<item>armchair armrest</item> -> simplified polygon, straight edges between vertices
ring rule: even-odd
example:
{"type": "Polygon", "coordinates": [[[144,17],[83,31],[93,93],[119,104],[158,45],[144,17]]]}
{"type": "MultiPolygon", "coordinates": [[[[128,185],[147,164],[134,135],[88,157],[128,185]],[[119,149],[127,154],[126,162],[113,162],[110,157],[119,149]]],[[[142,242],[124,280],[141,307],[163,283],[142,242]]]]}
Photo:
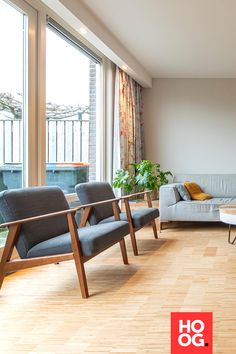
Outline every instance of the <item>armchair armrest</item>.
{"type": "Polygon", "coordinates": [[[160,189],[159,194],[160,192],[160,204],[162,204],[168,206],[175,204],[181,200],[181,198],[175,186],[177,185],[174,183],[170,184],[169,184],[161,186],[160,189]]]}
{"type": "Polygon", "coordinates": [[[123,196],[122,195],[121,200],[124,200],[125,208],[127,216],[129,222],[132,222],[131,210],[129,202],[129,199],[135,196],[142,195],[146,195],[146,199],[148,207],[151,208],[152,208],[152,201],[150,196],[151,190],[149,190],[147,191],[134,193],[126,196],[123,196]]]}
{"type": "Polygon", "coordinates": [[[153,191],[149,190],[147,191],[139,192],[130,194],[130,195],[123,196],[120,198],[121,200],[124,199],[130,199],[132,197],[145,194],[149,194],[153,191]]]}
{"type": "Polygon", "coordinates": [[[139,192],[131,194],[126,196],[122,196],[121,199],[122,200],[124,200],[126,208],[127,211],[127,207],[129,203],[128,202],[129,199],[135,196],[142,195],[146,195],[146,198],[148,207],[152,207],[152,203],[151,199],[150,194],[152,191],[150,190],[146,190],[148,191],[139,192]]]}
{"type": "Polygon", "coordinates": [[[168,208],[175,205],[177,203],[181,200],[181,198],[175,186],[176,184],[172,183],[174,184],[169,184],[161,186],[159,192],[159,199],[160,215],[160,219],[163,220],[169,220],[169,213],[168,208]]]}
{"type": "Polygon", "coordinates": [[[47,214],[45,214],[37,216],[27,218],[13,221],[0,224],[0,228],[8,227],[11,226],[20,225],[25,223],[43,219],[61,215],[74,214],[78,211],[82,209],[91,208],[94,206],[95,206],[107,203],[115,203],[117,204],[120,199],[121,198],[113,198],[115,199],[111,199],[97,202],[84,205],[81,205],[77,207],[47,214]]]}

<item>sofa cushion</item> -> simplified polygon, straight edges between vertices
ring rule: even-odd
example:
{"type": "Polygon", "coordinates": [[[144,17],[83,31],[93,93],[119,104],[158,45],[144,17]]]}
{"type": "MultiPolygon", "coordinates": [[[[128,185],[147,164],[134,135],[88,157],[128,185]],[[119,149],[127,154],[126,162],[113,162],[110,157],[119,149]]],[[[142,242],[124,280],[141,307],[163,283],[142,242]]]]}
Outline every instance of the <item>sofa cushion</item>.
{"type": "Polygon", "coordinates": [[[188,191],[191,197],[191,199],[195,200],[199,200],[202,201],[207,199],[211,199],[213,197],[209,194],[205,193],[203,193],[200,187],[197,183],[191,182],[185,182],[184,185],[188,191]]]}
{"type": "Polygon", "coordinates": [[[183,183],[187,181],[193,181],[197,183],[201,187],[202,191],[208,193],[214,197],[236,197],[236,174],[176,174],[174,177],[174,183],[183,183]]]}
{"type": "MultiPolygon", "coordinates": [[[[100,252],[105,249],[111,246],[120,240],[129,233],[129,224],[124,221],[116,221],[111,223],[92,226],[82,228],[78,230],[79,234],[79,238],[83,256],[90,256],[100,252]]],[[[72,252],[71,245],[71,240],[70,233],[68,232],[63,234],[42,242],[36,245],[29,250],[27,254],[27,258],[29,258],[52,255],[68,253],[72,252]]]]}
{"type": "MultiPolygon", "coordinates": [[[[135,210],[131,211],[132,214],[133,224],[135,228],[139,228],[149,223],[159,216],[159,210],[156,208],[142,208],[135,210]]],[[[102,220],[99,224],[110,223],[108,222],[114,221],[114,216],[107,218],[102,220]]],[[[126,221],[127,221],[127,218],[126,213],[122,212],[124,213],[120,213],[120,219],[126,221]]]]}
{"type": "Polygon", "coordinates": [[[194,200],[188,201],[181,201],[173,205],[168,207],[168,215],[162,213],[161,216],[162,220],[169,221],[167,220],[186,221],[220,221],[219,212],[219,206],[225,204],[232,203],[236,203],[236,199],[232,198],[212,198],[212,199],[201,201],[194,200]]]}
{"type": "Polygon", "coordinates": [[[182,184],[176,184],[176,186],[175,186],[182,199],[186,201],[189,200],[191,200],[191,197],[186,187],[182,184]]]}

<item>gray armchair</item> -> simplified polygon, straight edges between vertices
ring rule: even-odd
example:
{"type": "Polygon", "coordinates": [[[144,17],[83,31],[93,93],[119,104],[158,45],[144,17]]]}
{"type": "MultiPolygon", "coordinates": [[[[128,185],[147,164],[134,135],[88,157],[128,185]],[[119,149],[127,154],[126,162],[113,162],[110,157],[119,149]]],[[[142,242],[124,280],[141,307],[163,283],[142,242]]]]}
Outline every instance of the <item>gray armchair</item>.
{"type": "MultiPolygon", "coordinates": [[[[159,211],[157,208],[153,208],[149,192],[141,192],[122,197],[125,204],[126,212],[122,212],[119,208],[117,217],[124,221],[128,221],[129,223],[131,240],[133,249],[134,255],[138,255],[138,251],[135,232],[147,224],[151,224],[152,226],[155,238],[158,238],[155,220],[159,215],[159,211]],[[148,208],[140,208],[137,210],[131,210],[130,208],[129,199],[140,194],[146,194],[147,198],[148,208]]],[[[94,203],[103,200],[107,200],[115,198],[113,191],[110,184],[106,182],[89,182],[87,183],[82,183],[75,186],[75,189],[79,199],[82,204],[94,203]]],[[[106,224],[113,221],[115,217],[113,212],[112,203],[107,203],[98,208],[95,206],[86,210],[81,225],[85,225],[88,221],[90,225],[106,224]]]]}
{"type": "Polygon", "coordinates": [[[66,199],[62,191],[59,187],[33,187],[24,189],[4,191],[0,193],[0,212],[7,223],[0,225],[2,227],[8,227],[9,230],[0,265],[0,288],[7,273],[21,269],[74,259],[77,272],[80,284],[82,296],[85,298],[89,296],[87,282],[85,272],[84,263],[119,241],[124,263],[128,264],[127,254],[125,245],[124,238],[129,232],[129,226],[127,222],[119,220],[116,216],[112,223],[96,225],[82,228],[78,230],[75,220],[75,215],[78,210],[88,207],[103,208],[103,203],[111,203],[115,214],[118,207],[118,199],[114,199],[107,201],[101,201],[90,206],[80,206],[76,208],[70,209],[66,199]],[[21,259],[10,260],[15,245],[21,259]]]}

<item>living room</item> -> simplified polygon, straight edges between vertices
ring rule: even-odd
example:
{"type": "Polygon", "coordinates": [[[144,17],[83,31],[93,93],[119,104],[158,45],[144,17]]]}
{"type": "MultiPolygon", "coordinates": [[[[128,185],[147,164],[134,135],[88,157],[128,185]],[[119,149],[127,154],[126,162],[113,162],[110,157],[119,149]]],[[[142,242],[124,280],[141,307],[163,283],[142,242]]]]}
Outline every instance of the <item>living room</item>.
{"type": "MultiPolygon", "coordinates": [[[[175,340],[173,326],[176,314],[190,314],[189,321],[197,315],[209,316],[209,332],[204,333],[204,343],[197,339],[195,353],[234,354],[236,345],[235,335],[236,325],[234,270],[236,266],[235,245],[230,243],[234,238],[235,228],[228,230],[229,221],[220,222],[219,206],[234,202],[236,186],[236,170],[233,152],[236,148],[235,130],[236,124],[236,51],[234,43],[236,3],[231,0],[128,0],[71,0],[0,0],[0,22],[3,48],[12,43],[2,56],[0,94],[0,190],[9,192],[31,186],[52,188],[51,201],[40,206],[41,214],[31,216],[37,223],[57,205],[58,221],[49,224],[55,237],[64,232],[54,231],[59,226],[61,215],[66,215],[71,235],[72,252],[65,247],[64,255],[40,254],[31,247],[30,251],[36,251],[31,258],[25,256],[21,243],[17,253],[14,247],[22,225],[7,216],[0,223],[7,223],[0,234],[0,256],[7,247],[8,253],[0,268],[1,293],[0,352],[5,354],[22,353],[136,353],[171,354],[190,353],[194,342],[183,341],[180,349],[173,344],[175,340]],[[162,220],[157,215],[161,209],[161,200],[139,199],[138,195],[130,204],[127,196],[121,201],[122,214],[117,207],[122,193],[120,189],[110,190],[116,171],[140,160],[149,160],[160,165],[162,170],[171,172],[168,183],[164,188],[172,188],[172,183],[198,182],[204,193],[209,193],[218,204],[207,211],[206,217],[190,218],[184,208],[180,219],[176,210],[162,220]],[[122,145],[122,119],[128,121],[132,114],[119,110],[119,97],[126,97],[116,86],[122,78],[133,85],[138,93],[133,107],[139,117],[129,128],[133,135],[125,149],[122,145]],[[94,244],[95,250],[81,241],[90,235],[92,228],[99,234],[113,223],[109,238],[119,236],[107,245],[94,244]],[[86,210],[79,222],[88,232],[79,231],[84,259],[78,261],[81,252],[75,230],[74,213],[86,210]],[[114,221],[98,226],[100,221],[89,220],[93,202],[107,220],[114,214],[114,221]],[[83,199],[86,193],[79,186],[82,182],[100,183],[95,200],[89,199],[94,190],[83,199]],[[135,225],[134,214],[130,214],[130,208],[138,213],[147,205],[152,212],[150,218],[145,214],[145,224],[135,225]],[[112,200],[110,211],[101,205],[97,195],[112,200]],[[191,180],[176,180],[179,175],[193,176],[191,180]],[[64,192],[57,197],[57,190],[52,190],[55,183],[64,192]],[[158,228],[160,221],[167,222],[163,229],[158,228]],[[6,244],[6,236],[15,242],[6,244]],[[19,67],[24,69],[21,74],[16,74],[19,67]],[[201,183],[201,175],[209,179],[201,183]],[[212,181],[212,176],[221,176],[216,180],[212,181]]],[[[13,205],[19,208],[20,219],[25,219],[22,209],[31,211],[46,190],[42,189],[38,195],[23,197],[32,201],[23,207],[14,198],[13,205]]],[[[35,227],[33,237],[41,237],[41,227],[35,227]]],[[[175,202],[187,203],[178,196],[175,202]]],[[[128,194],[138,191],[134,187],[128,194]]],[[[213,203],[210,198],[204,205],[213,203]]],[[[5,207],[0,199],[0,209],[5,207]]]]}

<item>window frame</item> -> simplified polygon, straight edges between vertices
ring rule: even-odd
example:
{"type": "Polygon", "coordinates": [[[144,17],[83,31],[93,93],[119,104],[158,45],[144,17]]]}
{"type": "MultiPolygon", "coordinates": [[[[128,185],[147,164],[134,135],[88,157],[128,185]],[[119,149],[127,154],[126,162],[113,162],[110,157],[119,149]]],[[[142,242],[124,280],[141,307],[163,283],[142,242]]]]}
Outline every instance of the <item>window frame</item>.
{"type": "MultiPolygon", "coordinates": [[[[101,104],[102,94],[102,86],[103,88],[102,76],[103,58],[98,54],[89,48],[87,44],[83,43],[79,38],[75,37],[73,31],[68,31],[67,26],[62,27],[60,23],[51,17],[47,16],[46,31],[47,33],[47,29],[51,31],[63,41],[67,42],[71,46],[77,51],[78,51],[89,60],[93,62],[96,66],[96,124],[96,147],[95,145],[96,153],[96,167],[95,171],[96,176],[96,180],[100,180],[104,178],[102,162],[104,161],[103,154],[104,145],[101,143],[103,140],[103,132],[104,128],[103,119],[103,113],[101,104]]],[[[88,160],[84,160],[84,162],[91,162],[88,160]]],[[[65,195],[68,196],[68,193],[65,195]]],[[[47,84],[47,77],[46,82],[47,84]]]]}
{"type": "Polygon", "coordinates": [[[23,103],[25,110],[23,125],[24,129],[23,136],[23,151],[22,172],[23,186],[34,185],[36,179],[37,171],[35,167],[35,159],[37,148],[36,141],[37,143],[36,132],[36,113],[37,69],[36,61],[37,55],[37,47],[36,43],[37,33],[37,11],[31,6],[23,0],[14,0],[8,1],[4,1],[27,17],[27,27],[28,31],[27,35],[27,39],[25,38],[25,48],[23,65],[24,65],[23,85],[24,91],[24,101],[23,103]]]}
{"type": "Polygon", "coordinates": [[[73,28],[44,4],[36,0],[32,0],[30,6],[26,0],[2,0],[28,16],[28,54],[27,59],[28,69],[26,74],[27,86],[26,94],[27,96],[27,121],[25,133],[25,155],[24,157],[26,181],[25,186],[45,185],[46,179],[46,29],[49,17],[63,28],[73,37],[78,39],[78,42],[84,44],[85,49],[87,47],[90,53],[94,53],[94,58],[98,58],[100,65],[100,69],[97,75],[100,87],[100,94],[97,98],[98,115],[100,118],[98,122],[97,147],[96,158],[97,156],[97,179],[103,180],[106,174],[106,152],[107,148],[106,143],[106,99],[107,93],[105,90],[106,81],[105,76],[106,70],[103,70],[107,63],[105,56],[82,38],[77,31],[73,28]]]}
{"type": "MultiPolygon", "coordinates": [[[[24,47],[23,74],[23,83],[24,99],[23,103],[25,112],[24,111],[23,130],[23,150],[22,173],[22,182],[23,186],[27,187],[31,185],[35,185],[37,178],[37,173],[35,157],[37,154],[37,139],[36,122],[37,118],[36,109],[37,76],[37,11],[31,6],[23,0],[16,0],[8,1],[5,2],[27,17],[24,21],[27,21],[27,37],[24,38],[24,47]]],[[[0,246],[0,257],[3,251],[3,246],[0,246]]],[[[14,250],[13,257],[17,257],[17,253],[14,250]]]]}
{"type": "MultiPolygon", "coordinates": [[[[99,94],[97,97],[97,117],[99,117],[97,124],[96,134],[97,138],[96,143],[96,174],[97,180],[104,180],[105,176],[105,171],[104,167],[105,161],[105,154],[106,144],[100,142],[104,142],[105,121],[104,117],[105,113],[103,102],[104,96],[104,82],[103,78],[104,68],[104,55],[82,38],[77,31],[56,14],[52,10],[41,4],[40,8],[38,8],[38,63],[43,64],[38,66],[38,111],[39,128],[38,133],[38,148],[39,150],[37,155],[38,163],[38,168],[37,185],[46,185],[46,30],[49,18],[60,26],[73,38],[77,39],[85,48],[87,47],[89,51],[94,53],[94,58],[98,59],[100,65],[100,69],[97,73],[97,77],[99,80],[99,94]]],[[[67,200],[72,201],[77,200],[76,192],[71,194],[66,194],[67,200]]]]}

